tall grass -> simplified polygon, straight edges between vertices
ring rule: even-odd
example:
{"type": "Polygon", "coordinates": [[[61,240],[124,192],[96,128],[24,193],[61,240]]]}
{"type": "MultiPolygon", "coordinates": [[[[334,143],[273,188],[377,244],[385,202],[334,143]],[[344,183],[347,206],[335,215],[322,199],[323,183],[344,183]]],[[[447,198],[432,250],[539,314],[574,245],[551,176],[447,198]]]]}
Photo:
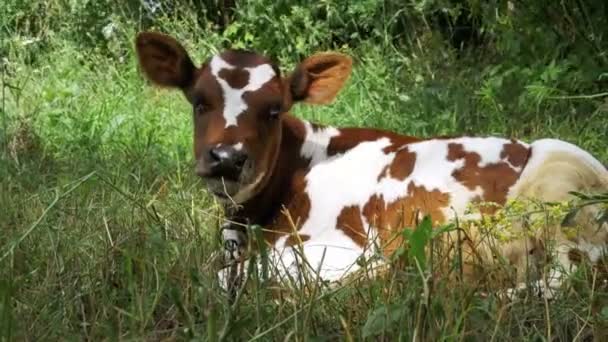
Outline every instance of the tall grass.
{"type": "MultiPolygon", "coordinates": [[[[564,295],[550,302],[530,295],[511,303],[476,290],[475,285],[440,281],[431,283],[414,267],[398,267],[376,279],[353,280],[336,287],[317,283],[302,291],[279,291],[256,279],[235,304],[229,303],[215,280],[212,255],[219,247],[217,228],[223,212],[192,173],[190,109],[180,94],[148,87],[138,72],[131,44],[137,30],[153,27],[181,38],[198,61],[226,46],[249,46],[273,55],[288,70],[302,57],[319,49],[340,49],[356,57],[354,75],[335,103],[325,107],[298,107],[293,112],[303,118],[340,126],[373,126],[421,136],[470,133],[478,135],[497,134],[522,138],[557,137],[579,144],[603,160],[608,160],[607,108],[603,96],[589,96],[600,92],[605,69],[578,65],[590,55],[600,60],[606,51],[582,50],[563,59],[551,50],[539,50],[533,59],[523,50],[520,59],[507,59],[503,45],[516,31],[513,22],[497,23],[489,46],[460,50],[452,48],[431,22],[425,8],[388,2],[351,7],[339,1],[310,6],[285,2],[264,14],[270,3],[245,2],[222,31],[207,19],[215,7],[207,6],[207,17],[196,16],[189,4],[162,9],[167,13],[138,12],[139,2],[122,7],[109,0],[105,7],[87,2],[8,2],[0,25],[3,35],[1,48],[3,144],[0,173],[0,340],[198,339],[205,340],[359,340],[363,338],[387,340],[514,340],[518,339],[601,340],[608,323],[608,306],[604,283],[585,281],[582,273],[564,295]],[[407,17],[422,25],[409,32],[403,31],[407,17]],[[348,32],[348,39],[331,38],[348,32]],[[328,20],[317,20],[322,12],[328,20]]],[[[531,43],[536,36],[526,30],[531,37],[511,37],[512,42],[531,43]]],[[[585,30],[603,33],[591,18],[585,30]]]]}

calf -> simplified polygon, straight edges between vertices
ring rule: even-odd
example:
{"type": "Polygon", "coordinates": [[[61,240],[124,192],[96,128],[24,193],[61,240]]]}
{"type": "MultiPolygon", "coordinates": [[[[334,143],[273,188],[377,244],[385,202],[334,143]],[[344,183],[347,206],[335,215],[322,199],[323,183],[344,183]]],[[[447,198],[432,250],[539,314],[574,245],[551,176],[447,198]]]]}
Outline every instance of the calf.
{"type": "MultiPolygon", "coordinates": [[[[294,103],[326,104],[332,102],[350,75],[352,63],[350,57],[335,53],[316,54],[304,60],[289,75],[283,76],[275,63],[257,53],[231,49],[213,57],[200,66],[195,66],[185,50],[175,39],[159,33],[143,32],[136,37],[136,49],[142,71],[156,85],[180,89],[193,106],[195,171],[205,182],[209,191],[226,204],[230,222],[263,226],[263,236],[286,273],[296,275],[303,269],[302,257],[324,280],[337,280],[358,268],[357,258],[375,251],[370,246],[373,242],[387,255],[399,244],[398,233],[403,227],[412,227],[422,215],[429,215],[435,225],[461,218],[476,218],[466,212],[471,204],[489,202],[501,206],[511,199],[534,199],[542,201],[563,201],[571,198],[570,191],[595,192],[608,190],[608,171],[586,151],[566,142],[546,139],[531,143],[492,137],[474,137],[419,139],[382,130],[363,128],[336,128],[317,125],[292,116],[288,112],[294,103]]],[[[574,249],[585,252],[594,260],[603,252],[608,232],[608,224],[594,220],[599,208],[592,206],[580,211],[573,219],[582,227],[582,234],[567,238],[559,225],[554,225],[552,232],[558,243],[558,260],[567,269],[570,265],[569,253],[574,249]]],[[[514,264],[520,266],[534,250],[540,250],[538,236],[523,236],[500,247],[500,252],[514,264]]],[[[238,246],[242,243],[241,234],[232,228],[225,231],[225,238],[238,246]]],[[[492,208],[481,212],[492,214],[496,207],[492,208]]]]}

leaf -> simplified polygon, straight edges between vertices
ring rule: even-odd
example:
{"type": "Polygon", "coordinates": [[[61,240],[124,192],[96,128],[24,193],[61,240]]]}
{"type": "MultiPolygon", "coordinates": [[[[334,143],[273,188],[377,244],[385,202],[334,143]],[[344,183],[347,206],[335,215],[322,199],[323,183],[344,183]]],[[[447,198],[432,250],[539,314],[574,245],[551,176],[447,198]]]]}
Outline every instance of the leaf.
{"type": "Polygon", "coordinates": [[[402,319],[406,312],[406,307],[401,303],[393,303],[395,304],[382,305],[369,313],[365,324],[362,329],[362,333],[364,338],[375,336],[387,330],[402,319]]]}
{"type": "Polygon", "coordinates": [[[409,238],[409,243],[410,247],[409,251],[411,260],[417,260],[421,268],[424,269],[426,268],[426,254],[425,250],[427,245],[431,238],[432,232],[432,225],[430,217],[427,214],[419,225],[418,225],[409,238]]]}
{"type": "Polygon", "coordinates": [[[574,191],[569,192],[569,193],[577,197],[582,200],[590,200],[594,197],[589,196],[589,195],[574,191]]]}
{"type": "Polygon", "coordinates": [[[431,234],[431,238],[434,238],[440,235],[448,232],[453,231],[456,229],[456,225],[452,223],[451,223],[443,225],[443,226],[432,229],[431,234]]]}
{"type": "Polygon", "coordinates": [[[575,220],[576,216],[578,213],[580,208],[575,208],[571,210],[565,215],[561,223],[562,228],[563,227],[575,227],[576,223],[575,220]]]}

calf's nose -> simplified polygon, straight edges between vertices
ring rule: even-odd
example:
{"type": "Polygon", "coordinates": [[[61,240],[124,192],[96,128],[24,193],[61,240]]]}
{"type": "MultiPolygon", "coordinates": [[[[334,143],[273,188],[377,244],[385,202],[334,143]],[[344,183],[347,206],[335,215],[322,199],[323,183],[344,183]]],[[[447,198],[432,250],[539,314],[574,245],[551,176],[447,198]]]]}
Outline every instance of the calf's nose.
{"type": "Polygon", "coordinates": [[[246,153],[242,150],[237,150],[233,145],[220,145],[209,150],[209,169],[213,176],[220,176],[230,178],[238,178],[239,175],[247,159],[246,153]]]}

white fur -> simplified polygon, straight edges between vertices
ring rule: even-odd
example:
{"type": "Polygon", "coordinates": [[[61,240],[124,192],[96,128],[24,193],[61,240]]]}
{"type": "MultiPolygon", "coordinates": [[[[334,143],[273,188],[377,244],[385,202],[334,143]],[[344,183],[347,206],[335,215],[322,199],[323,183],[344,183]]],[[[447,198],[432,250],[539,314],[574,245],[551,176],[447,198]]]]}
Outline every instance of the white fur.
{"type": "Polygon", "coordinates": [[[339,136],[340,131],[333,127],[327,127],[321,128],[315,132],[310,122],[304,121],[306,132],[306,136],[300,152],[303,157],[311,159],[310,165],[314,165],[327,159],[327,148],[331,139],[334,137],[339,136]]]}
{"type": "Polygon", "coordinates": [[[318,275],[321,280],[334,281],[340,279],[349,273],[358,270],[360,267],[356,264],[356,260],[362,255],[363,249],[357,245],[342,232],[336,229],[328,229],[327,232],[305,242],[301,248],[297,247],[275,247],[270,256],[270,261],[276,268],[278,275],[282,277],[289,276],[297,278],[299,273],[302,269],[306,269],[312,274],[313,279],[318,275]],[[306,261],[302,262],[304,258],[306,261]]]}
{"type": "Polygon", "coordinates": [[[242,96],[245,92],[258,90],[266,83],[276,76],[272,67],[268,64],[264,64],[249,68],[244,68],[249,74],[249,81],[247,85],[240,89],[233,88],[223,79],[218,76],[222,69],[234,69],[235,67],[218,56],[214,56],[211,61],[210,65],[211,71],[220,85],[222,89],[224,101],[224,106],[223,115],[225,119],[225,128],[233,125],[237,125],[237,119],[240,114],[247,110],[247,105],[242,96]]]}

